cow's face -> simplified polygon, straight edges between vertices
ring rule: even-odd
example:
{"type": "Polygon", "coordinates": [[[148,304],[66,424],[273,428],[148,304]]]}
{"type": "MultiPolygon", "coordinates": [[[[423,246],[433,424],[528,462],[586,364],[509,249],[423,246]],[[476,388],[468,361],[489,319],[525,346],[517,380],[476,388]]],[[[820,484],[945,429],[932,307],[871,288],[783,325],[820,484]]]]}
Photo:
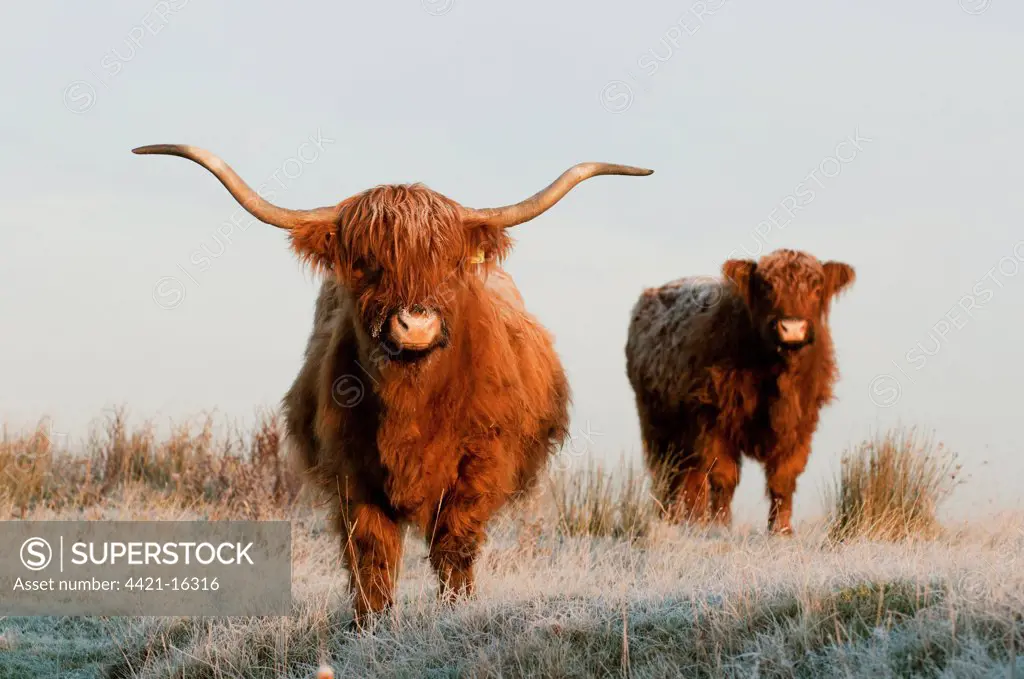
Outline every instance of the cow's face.
{"type": "Polygon", "coordinates": [[[475,209],[465,207],[421,185],[385,185],[360,193],[335,205],[307,210],[291,210],[271,204],[245,183],[223,160],[202,148],[177,144],[159,144],[135,148],[133,153],[171,155],[187,158],[212,172],[244,208],[260,220],[288,231],[295,252],[318,271],[334,275],[355,297],[361,324],[367,336],[380,342],[396,360],[416,361],[447,345],[453,324],[480,259],[500,260],[512,245],[504,230],[532,220],[554,205],[580,182],[601,175],[648,176],[652,170],[608,163],[581,163],[567,170],[545,189],[518,203],[496,208],[475,209]]]}
{"type": "Polygon", "coordinates": [[[421,185],[392,185],[373,188],[342,203],[333,269],[340,282],[353,293],[364,332],[399,364],[419,361],[448,346],[466,287],[476,275],[477,264],[483,259],[501,259],[507,252],[512,242],[502,229],[465,224],[457,203],[421,185]]]}
{"type": "Polygon", "coordinates": [[[723,275],[735,284],[747,303],[753,322],[763,341],[782,353],[791,354],[812,345],[827,321],[832,298],[852,283],[855,277],[854,269],[847,264],[831,261],[823,263],[807,253],[790,250],[777,250],[755,262],[751,260],[729,260],[723,266],[723,275]]]}

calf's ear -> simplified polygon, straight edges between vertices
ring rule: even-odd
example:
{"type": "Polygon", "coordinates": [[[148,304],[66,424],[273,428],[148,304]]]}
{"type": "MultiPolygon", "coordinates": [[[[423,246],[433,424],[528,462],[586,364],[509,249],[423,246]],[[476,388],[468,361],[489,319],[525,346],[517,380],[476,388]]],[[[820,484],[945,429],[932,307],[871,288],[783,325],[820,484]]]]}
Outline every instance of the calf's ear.
{"type": "Polygon", "coordinates": [[[747,260],[731,259],[726,261],[722,267],[722,273],[724,277],[735,284],[743,297],[749,304],[750,300],[750,286],[753,275],[757,265],[753,260],[747,260]]]}
{"type": "Polygon", "coordinates": [[[855,270],[849,265],[844,263],[833,261],[829,261],[823,264],[825,276],[825,298],[828,299],[841,292],[855,281],[855,270]]]}

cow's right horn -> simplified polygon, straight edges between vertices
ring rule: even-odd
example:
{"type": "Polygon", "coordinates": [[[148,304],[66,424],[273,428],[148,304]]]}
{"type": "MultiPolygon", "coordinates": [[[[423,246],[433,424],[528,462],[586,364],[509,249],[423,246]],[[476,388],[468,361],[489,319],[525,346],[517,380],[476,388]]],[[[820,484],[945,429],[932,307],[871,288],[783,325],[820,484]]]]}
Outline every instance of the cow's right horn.
{"type": "Polygon", "coordinates": [[[248,185],[219,157],[203,149],[187,145],[169,144],[146,145],[133,149],[133,153],[143,155],[150,154],[173,155],[188,159],[200,165],[209,171],[223,184],[242,207],[257,219],[270,225],[289,230],[313,223],[336,222],[341,212],[337,206],[325,207],[309,210],[294,210],[282,208],[272,204],[262,198],[248,185]]]}
{"type": "Polygon", "coordinates": [[[653,174],[653,170],[609,163],[579,163],[565,172],[550,185],[533,196],[516,204],[502,207],[481,209],[463,208],[463,220],[469,225],[485,224],[502,228],[511,227],[532,220],[557,203],[575,186],[585,180],[600,175],[647,176],[653,174]]]}

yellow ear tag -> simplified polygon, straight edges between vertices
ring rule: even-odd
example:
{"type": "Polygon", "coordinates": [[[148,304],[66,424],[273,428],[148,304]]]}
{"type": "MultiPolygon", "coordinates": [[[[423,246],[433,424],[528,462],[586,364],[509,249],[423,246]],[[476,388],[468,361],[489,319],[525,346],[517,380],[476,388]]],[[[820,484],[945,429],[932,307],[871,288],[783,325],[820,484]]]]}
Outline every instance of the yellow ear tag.
{"type": "Polygon", "coordinates": [[[477,253],[469,259],[469,263],[474,264],[481,264],[485,262],[486,257],[483,249],[482,248],[477,251],[477,253]]]}

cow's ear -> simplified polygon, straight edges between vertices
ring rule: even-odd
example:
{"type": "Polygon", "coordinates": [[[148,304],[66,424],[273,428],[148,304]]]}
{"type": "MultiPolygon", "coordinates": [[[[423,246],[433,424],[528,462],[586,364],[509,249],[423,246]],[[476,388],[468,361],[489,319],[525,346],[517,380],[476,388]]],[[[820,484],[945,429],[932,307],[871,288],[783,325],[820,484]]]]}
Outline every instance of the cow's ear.
{"type": "Polygon", "coordinates": [[[741,294],[748,303],[750,302],[751,282],[757,263],[751,260],[730,259],[725,262],[722,267],[722,273],[725,278],[733,282],[737,287],[741,294]]]}
{"type": "Polygon", "coordinates": [[[301,224],[289,231],[292,248],[302,261],[318,272],[326,273],[335,269],[335,265],[339,260],[338,226],[332,223],[320,222],[301,224]]]}
{"type": "Polygon", "coordinates": [[[841,292],[855,281],[855,270],[849,265],[844,263],[833,261],[829,261],[823,264],[825,276],[825,298],[829,299],[841,292]]]}
{"type": "Polygon", "coordinates": [[[513,242],[506,230],[487,225],[474,225],[468,227],[467,250],[464,257],[468,262],[478,264],[484,261],[501,261],[507,256],[511,249],[513,242]]]}

